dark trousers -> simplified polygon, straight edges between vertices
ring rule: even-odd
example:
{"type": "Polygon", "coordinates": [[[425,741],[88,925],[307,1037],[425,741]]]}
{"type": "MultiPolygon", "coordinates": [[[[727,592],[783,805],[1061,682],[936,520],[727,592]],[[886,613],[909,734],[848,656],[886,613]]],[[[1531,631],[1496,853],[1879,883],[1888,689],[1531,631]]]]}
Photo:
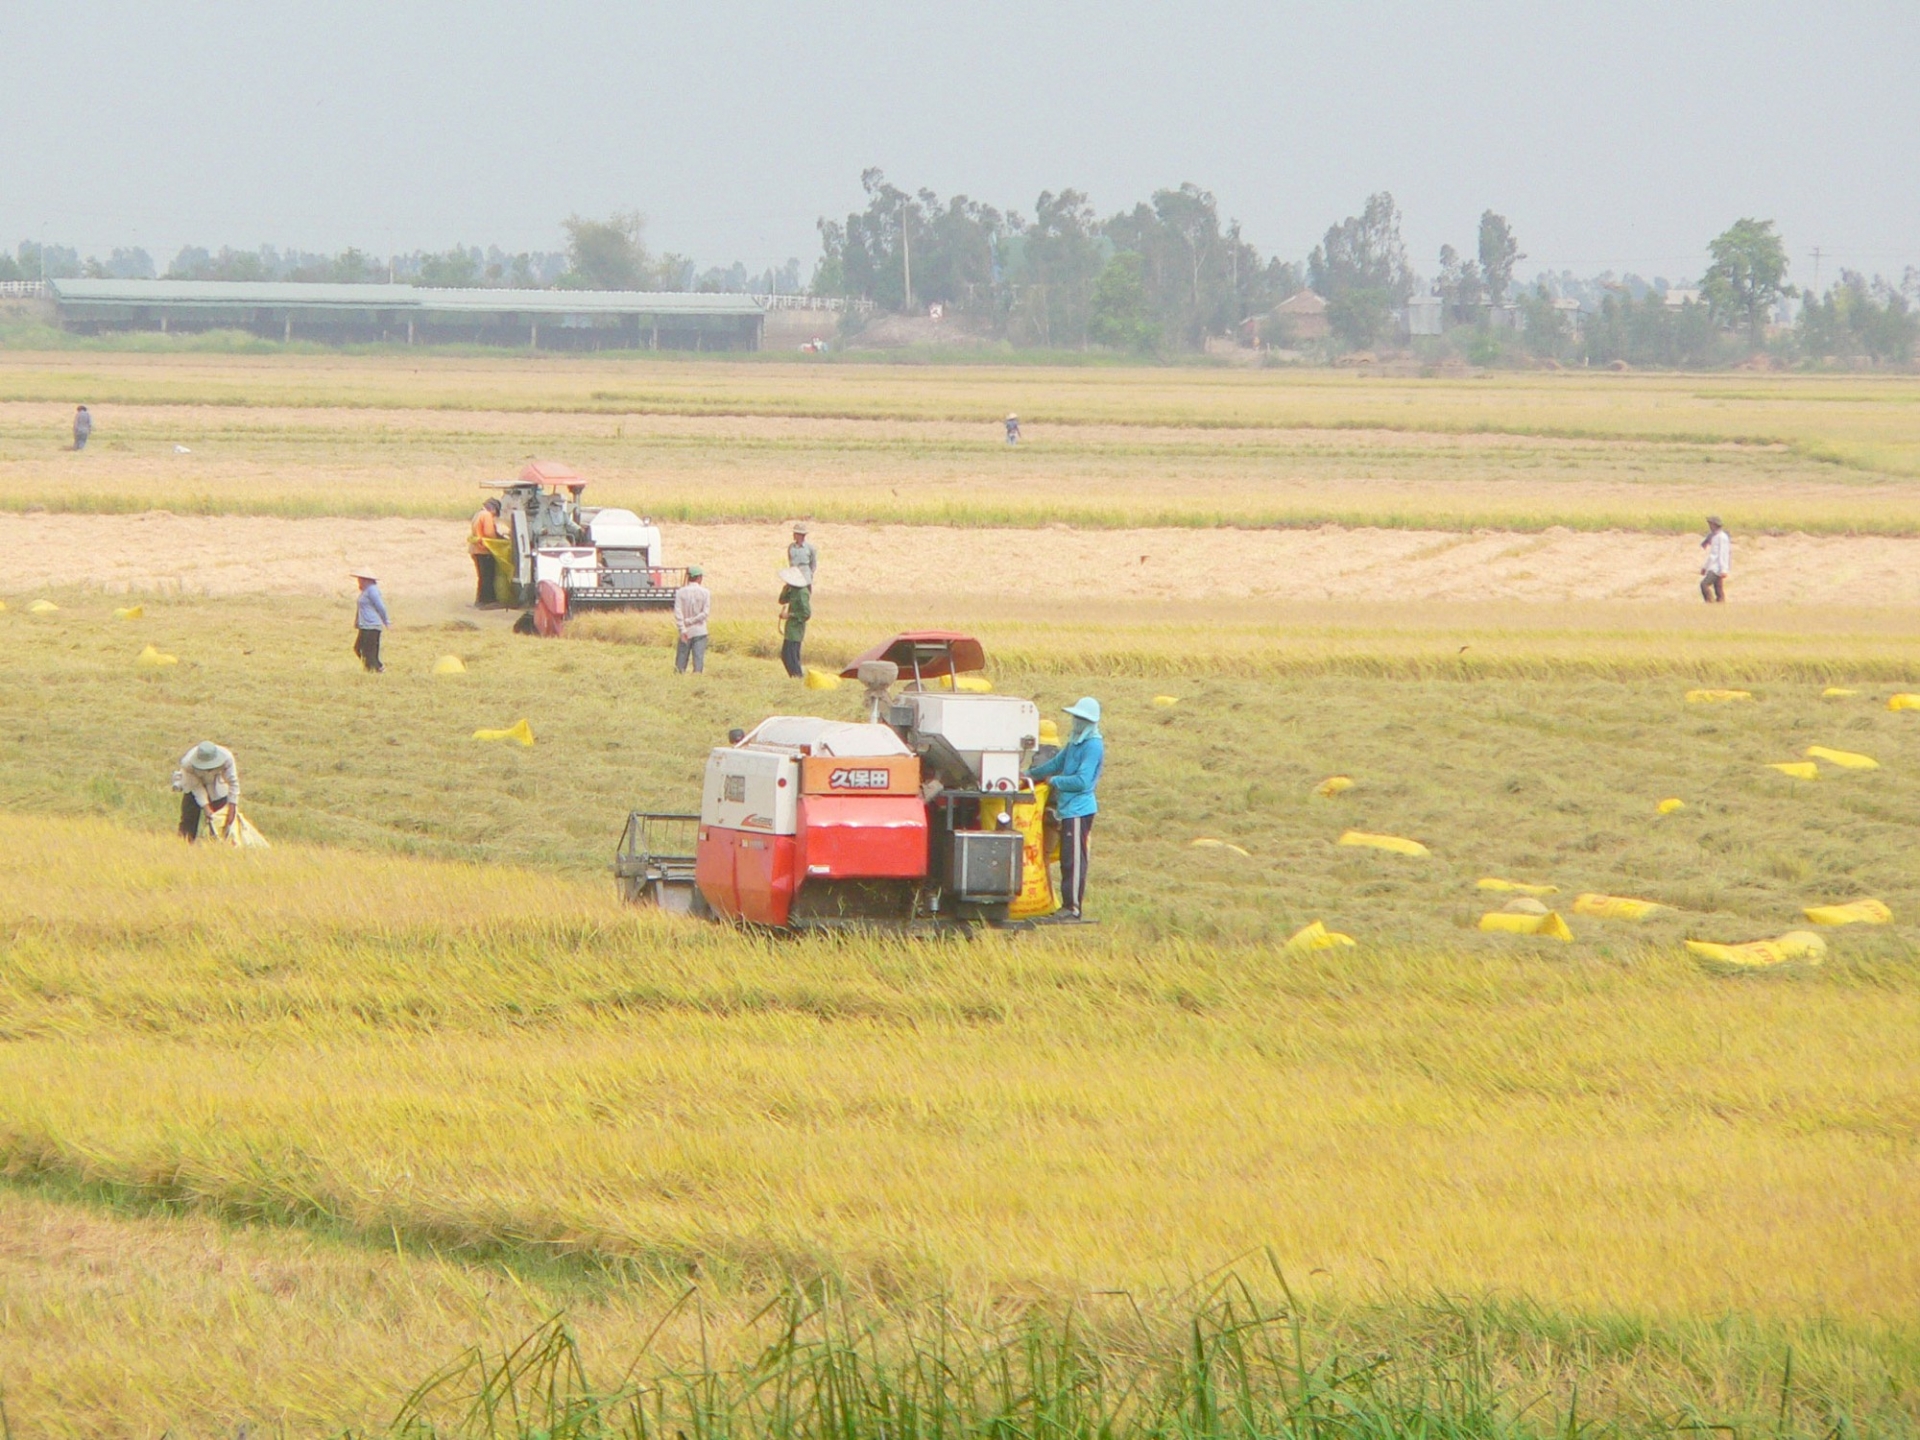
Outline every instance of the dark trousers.
{"type": "Polygon", "coordinates": [[[179,832],[182,837],[190,843],[196,841],[199,835],[203,814],[207,813],[193,793],[187,791],[182,797],[179,832]]]}
{"type": "Polygon", "coordinates": [[[1709,603],[1724,603],[1724,577],[1716,574],[1703,574],[1700,587],[1703,599],[1709,603]]]}
{"type": "Polygon", "coordinates": [[[382,672],[384,668],[381,658],[381,642],[382,632],[378,629],[358,629],[353,652],[360,657],[366,670],[372,672],[382,672]]]}
{"type": "Polygon", "coordinates": [[[1091,833],[1095,816],[1089,815],[1062,819],[1060,823],[1060,855],[1062,888],[1061,903],[1063,911],[1077,917],[1081,914],[1086,889],[1091,833]]]}
{"type": "Polygon", "coordinates": [[[73,450],[78,451],[84,450],[89,438],[89,433],[85,432],[75,431],[73,450]]]}
{"type": "Polygon", "coordinates": [[[497,560],[491,552],[480,552],[472,555],[476,573],[476,606],[489,606],[496,603],[496,584],[497,560]]]}
{"type": "Polygon", "coordinates": [[[805,673],[801,658],[802,638],[794,638],[786,640],[782,647],[781,658],[787,674],[794,678],[803,678],[805,673]]]}
{"type": "Polygon", "coordinates": [[[709,637],[704,635],[676,640],[675,673],[685,673],[690,659],[694,673],[703,673],[709,637]]]}

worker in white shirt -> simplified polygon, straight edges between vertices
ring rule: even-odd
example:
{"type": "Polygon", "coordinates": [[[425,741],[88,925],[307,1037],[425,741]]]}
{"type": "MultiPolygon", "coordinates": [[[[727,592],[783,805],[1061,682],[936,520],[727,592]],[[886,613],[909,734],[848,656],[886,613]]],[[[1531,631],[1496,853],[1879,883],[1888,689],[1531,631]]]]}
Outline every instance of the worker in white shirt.
{"type": "Polygon", "coordinates": [[[235,759],[231,751],[211,741],[203,741],[183,756],[179,770],[175,773],[174,787],[182,793],[179,833],[190,843],[198,839],[203,815],[219,831],[232,824],[237,811],[240,790],[235,759]]]}
{"type": "Polygon", "coordinates": [[[1708,516],[1708,532],[1700,544],[1706,552],[1706,559],[1701,572],[1700,590],[1704,601],[1711,603],[1725,603],[1724,582],[1730,572],[1730,538],[1718,516],[1708,516]]]}
{"type": "Polygon", "coordinates": [[[673,606],[673,614],[678,634],[675,659],[675,673],[685,673],[690,660],[695,674],[703,673],[708,646],[711,594],[703,582],[704,572],[702,566],[688,566],[687,582],[676,590],[673,606]]]}

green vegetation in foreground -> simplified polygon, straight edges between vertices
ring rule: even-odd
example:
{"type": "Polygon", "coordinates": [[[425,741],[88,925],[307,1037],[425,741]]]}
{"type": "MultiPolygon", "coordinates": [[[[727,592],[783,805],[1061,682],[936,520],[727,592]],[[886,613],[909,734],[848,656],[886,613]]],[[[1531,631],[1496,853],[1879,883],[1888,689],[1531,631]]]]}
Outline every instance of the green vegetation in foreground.
{"type": "Polygon", "coordinates": [[[387,1426],[349,1434],[407,1440],[543,1440],[694,1435],[710,1440],[964,1440],[974,1437],[1098,1437],[1114,1440],[1554,1440],[1671,1436],[1702,1432],[1783,1440],[1916,1434],[1920,1421],[1902,1394],[1909,1342],[1820,1326],[1693,1325],[1665,1327],[1547,1315],[1520,1306],[1439,1301],[1423,1306],[1355,1308],[1333,1319],[1286,1291],[1270,1302],[1233,1277],[1210,1284],[1183,1325],[1116,1296],[1058,1318],[1036,1313],[997,1323],[941,1306],[865,1324],[831,1293],[777,1295],[762,1311],[757,1354],[734,1365],[667,1369],[599,1387],[564,1320],[550,1322],[507,1353],[468,1352],[424,1379],[387,1426]]]}
{"type": "MultiPolygon", "coordinates": [[[[1920,884],[1907,864],[1920,800],[1920,736],[1913,713],[1889,713],[1884,695],[1912,684],[1902,638],[1811,634],[1796,641],[1798,660],[1743,634],[1487,633],[1462,637],[1138,629],[1083,614],[1080,628],[982,627],[1008,685],[1055,708],[1092,689],[1108,706],[1112,765],[1105,789],[1094,906],[1105,920],[1162,934],[1268,936],[1315,919],[1366,936],[1496,950],[1513,942],[1473,932],[1476,876],[1509,873],[1580,889],[1641,894],[1681,906],[1638,932],[1657,940],[1747,938],[1789,927],[1801,905],[1876,893],[1904,916],[1920,914],[1920,884]],[[1885,768],[1803,783],[1766,768],[1818,744],[1875,754],[1885,768]],[[1334,846],[1346,827],[1417,837],[1435,852],[1421,861],[1334,846]],[[1688,706],[1685,688],[1717,674],[1755,688],[1756,703],[1688,706]],[[1316,798],[1313,787],[1336,772],[1358,783],[1337,801],[1316,798]],[[1852,700],[1821,699],[1822,687],[1878,675],[1852,700]],[[1191,849],[1195,838],[1222,838],[1251,852],[1191,849]],[[1685,812],[1661,819],[1653,806],[1668,795],[1687,800],[1685,812]]],[[[176,807],[165,780],[187,745],[210,734],[241,755],[250,809],[269,836],[378,850],[552,866],[581,876],[603,875],[627,809],[691,805],[709,746],[769,713],[855,714],[858,691],[803,692],[767,657],[772,633],[736,620],[723,626],[708,676],[674,678],[660,625],[614,624],[592,632],[653,643],[534,642],[507,634],[504,618],[411,627],[402,595],[385,677],[365,676],[351,655],[344,602],[147,600],[144,621],[113,621],[110,598],[67,595],[57,616],[31,616],[19,600],[1,618],[0,732],[12,738],[0,799],[14,811],[115,816],[140,828],[169,828],[176,807]],[[471,732],[527,717],[540,741],[533,751],[472,741],[471,732]],[[174,668],[141,672],[133,660],[147,642],[181,659],[174,668]],[[466,660],[464,677],[428,673],[443,652],[466,660]]],[[[820,626],[814,661],[843,659],[892,627],[878,619],[820,626]]],[[[1624,938],[1604,922],[1582,928],[1582,945],[1606,949],[1624,938]]],[[[1883,932],[1847,942],[1872,948],[1896,943],[1883,932]]]]}

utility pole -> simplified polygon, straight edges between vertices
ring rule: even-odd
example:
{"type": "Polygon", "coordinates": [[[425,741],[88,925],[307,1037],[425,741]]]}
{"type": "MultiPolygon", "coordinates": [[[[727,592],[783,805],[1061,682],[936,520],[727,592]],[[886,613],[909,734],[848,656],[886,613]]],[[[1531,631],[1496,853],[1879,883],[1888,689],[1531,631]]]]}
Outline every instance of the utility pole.
{"type": "Polygon", "coordinates": [[[908,231],[908,223],[907,202],[903,199],[900,208],[900,218],[903,258],[903,276],[905,295],[904,310],[911,312],[913,308],[911,285],[910,250],[908,231]]]}
{"type": "Polygon", "coordinates": [[[1813,290],[1817,294],[1819,290],[1820,263],[1822,258],[1822,248],[1816,245],[1811,251],[1814,267],[1813,290]]]}

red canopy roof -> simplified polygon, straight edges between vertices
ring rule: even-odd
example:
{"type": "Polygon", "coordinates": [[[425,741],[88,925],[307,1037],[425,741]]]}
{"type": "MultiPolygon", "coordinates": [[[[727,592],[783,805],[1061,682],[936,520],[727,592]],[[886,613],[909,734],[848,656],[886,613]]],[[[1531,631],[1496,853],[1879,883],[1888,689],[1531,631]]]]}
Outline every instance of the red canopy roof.
{"type": "Polygon", "coordinates": [[[584,477],[564,462],[539,460],[527,463],[519,477],[521,483],[561,487],[584,486],[584,477]]]}
{"type": "Polygon", "coordinates": [[[869,661],[886,660],[898,664],[902,679],[914,675],[918,659],[918,674],[924,680],[985,669],[984,647],[977,638],[962,633],[930,630],[901,633],[862,654],[840,673],[845,678],[857,678],[858,666],[869,661]]]}

